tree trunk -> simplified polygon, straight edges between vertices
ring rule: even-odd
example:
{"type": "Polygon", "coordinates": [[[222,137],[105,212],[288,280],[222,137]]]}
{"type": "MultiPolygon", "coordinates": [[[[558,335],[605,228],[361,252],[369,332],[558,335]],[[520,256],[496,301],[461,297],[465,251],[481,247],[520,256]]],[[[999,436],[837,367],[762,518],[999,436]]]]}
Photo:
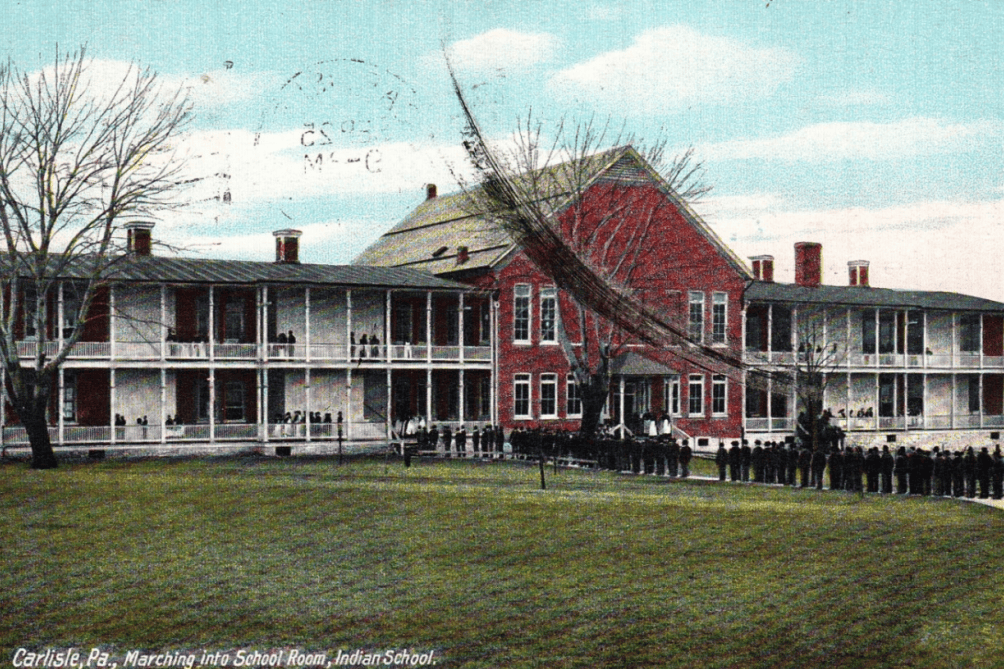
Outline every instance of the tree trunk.
{"type": "Polygon", "coordinates": [[[579,388],[582,404],[582,417],[580,425],[580,435],[585,438],[592,438],[597,433],[603,408],[607,398],[608,390],[607,384],[593,376],[588,385],[579,388]]]}
{"type": "Polygon", "coordinates": [[[44,409],[40,412],[29,409],[24,413],[18,412],[22,424],[26,430],[32,453],[31,468],[36,469],[52,469],[57,467],[57,461],[50,440],[44,409]]]}

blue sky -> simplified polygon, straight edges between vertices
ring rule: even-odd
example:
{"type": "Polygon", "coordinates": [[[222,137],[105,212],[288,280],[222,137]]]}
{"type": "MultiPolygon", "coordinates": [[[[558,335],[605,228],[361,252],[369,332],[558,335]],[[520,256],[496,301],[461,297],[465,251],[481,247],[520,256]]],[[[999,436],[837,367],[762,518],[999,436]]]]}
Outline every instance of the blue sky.
{"type": "Polygon", "coordinates": [[[429,181],[445,192],[456,189],[451,170],[463,170],[458,106],[451,94],[443,57],[445,45],[487,134],[503,140],[530,107],[543,122],[609,116],[644,137],[662,130],[679,151],[693,144],[714,190],[695,208],[740,255],[774,254],[779,280],[792,280],[794,241],[822,242],[826,283],[844,284],[847,260],[869,259],[873,286],[959,291],[1004,301],[1004,282],[997,278],[1004,238],[1004,99],[1000,87],[1004,57],[1004,4],[988,2],[809,2],[790,0],[730,2],[356,2],[269,0],[246,2],[20,0],[5,11],[3,54],[28,71],[50,63],[56,50],[87,45],[95,76],[112,76],[131,60],[159,71],[166,85],[190,88],[197,118],[183,144],[192,172],[204,179],[184,211],[159,222],[155,235],[187,247],[190,255],[268,260],[274,254],[271,231],[291,226],[304,230],[300,257],[307,262],[345,263],[420,202],[429,181]],[[230,190],[229,205],[214,197],[230,190]]]}

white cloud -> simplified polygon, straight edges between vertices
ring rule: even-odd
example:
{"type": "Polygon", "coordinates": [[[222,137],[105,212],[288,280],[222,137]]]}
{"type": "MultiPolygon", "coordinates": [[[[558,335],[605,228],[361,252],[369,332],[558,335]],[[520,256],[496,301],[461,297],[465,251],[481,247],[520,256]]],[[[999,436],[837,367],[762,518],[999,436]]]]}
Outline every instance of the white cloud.
{"type": "Polygon", "coordinates": [[[608,107],[627,108],[651,115],[695,103],[722,103],[769,96],[783,83],[791,79],[798,57],[784,48],[760,48],[729,38],[704,34],[686,26],[679,25],[648,30],[640,34],[630,46],[622,50],[608,52],[559,72],[551,79],[556,88],[566,94],[593,100],[608,107]]]}
{"type": "Polygon", "coordinates": [[[820,162],[851,159],[882,160],[950,152],[957,152],[979,146],[981,138],[1001,135],[1004,128],[999,122],[981,121],[973,123],[947,123],[938,119],[915,117],[888,123],[862,122],[830,122],[811,125],[787,134],[763,139],[748,139],[728,141],[700,147],[699,152],[706,160],[769,159],[785,161],[820,162]]]}
{"type": "Polygon", "coordinates": [[[528,67],[551,60],[560,43],[559,39],[551,34],[519,32],[499,28],[480,34],[468,39],[455,42],[447,47],[448,54],[454,67],[460,70],[483,71],[511,71],[528,67]]]}

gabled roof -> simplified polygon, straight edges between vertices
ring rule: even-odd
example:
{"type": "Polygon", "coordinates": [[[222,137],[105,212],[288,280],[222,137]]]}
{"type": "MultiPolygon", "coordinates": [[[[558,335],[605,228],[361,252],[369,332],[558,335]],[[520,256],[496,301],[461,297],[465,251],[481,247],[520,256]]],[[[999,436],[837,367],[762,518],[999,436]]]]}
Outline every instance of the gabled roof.
{"type": "Polygon", "coordinates": [[[793,284],[753,281],[745,292],[746,302],[776,302],[798,304],[840,305],[878,308],[882,307],[933,310],[976,311],[1004,311],[1004,304],[990,300],[951,292],[901,290],[854,286],[826,286],[809,287],[793,284]]]}
{"type": "Polygon", "coordinates": [[[619,355],[610,361],[610,373],[614,375],[633,376],[668,376],[677,375],[680,371],[674,370],[659,362],[650,359],[638,353],[630,351],[619,355]]]}
{"type": "MultiPolygon", "coordinates": [[[[492,222],[478,205],[481,191],[479,187],[466,192],[445,195],[425,200],[403,220],[383,235],[353,260],[354,265],[417,267],[436,274],[493,268],[518,248],[510,235],[492,222]],[[467,246],[468,260],[462,264],[457,263],[458,247],[467,246]]],[[[562,210],[561,198],[571,201],[574,190],[568,176],[574,173],[581,182],[590,184],[601,178],[622,179],[627,174],[637,175],[640,168],[645,178],[657,184],[684,218],[713,244],[724,257],[745,277],[751,276],[744,263],[717,236],[711,229],[631,146],[622,146],[584,158],[585,166],[569,169],[569,163],[558,164],[515,178],[518,184],[534,179],[534,190],[544,199],[556,199],[554,210],[562,210]]]]}
{"type": "MultiPolygon", "coordinates": [[[[220,260],[149,256],[126,256],[114,259],[107,276],[111,282],[140,283],[206,284],[250,285],[267,283],[272,284],[320,285],[350,287],[401,288],[447,290],[470,290],[469,286],[437,277],[426,272],[408,268],[262,262],[254,261],[220,260]]],[[[69,280],[87,277],[87,257],[73,260],[61,277],[69,280]]]]}

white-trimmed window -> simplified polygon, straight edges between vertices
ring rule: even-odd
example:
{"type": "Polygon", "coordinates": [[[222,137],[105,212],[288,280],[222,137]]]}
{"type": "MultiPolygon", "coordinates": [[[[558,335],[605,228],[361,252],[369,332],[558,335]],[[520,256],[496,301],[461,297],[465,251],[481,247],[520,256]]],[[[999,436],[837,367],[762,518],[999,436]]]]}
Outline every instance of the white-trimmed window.
{"type": "Polygon", "coordinates": [[[245,422],[245,390],[243,384],[239,381],[227,381],[225,385],[225,396],[224,419],[227,422],[245,422]]]}
{"type": "Polygon", "coordinates": [[[65,372],[63,382],[64,382],[63,393],[63,418],[65,422],[76,422],[77,418],[77,392],[76,375],[71,372],[65,372]]]}
{"type": "Polygon", "coordinates": [[[540,375],[540,414],[541,418],[557,418],[557,374],[549,373],[545,373],[540,375]]]}
{"type": "Polygon", "coordinates": [[[724,292],[714,292],[712,304],[712,344],[725,344],[727,341],[727,318],[728,294],[724,292]]]}
{"type": "Polygon", "coordinates": [[[695,374],[689,376],[688,416],[703,416],[704,410],[704,375],[695,374]]]}
{"type": "Polygon", "coordinates": [[[530,339],[530,313],[531,285],[519,284],[514,287],[513,328],[513,341],[520,343],[529,343],[530,339]]]}
{"type": "Polygon", "coordinates": [[[524,373],[514,375],[513,394],[514,406],[513,410],[514,418],[519,419],[527,419],[531,418],[531,381],[530,374],[524,373]]]}
{"type": "Polygon", "coordinates": [[[581,397],[574,374],[569,374],[566,379],[566,416],[570,418],[575,417],[581,417],[582,413],[582,406],[581,397]]]}
{"type": "Polygon", "coordinates": [[[557,293],[555,287],[545,287],[540,289],[540,342],[553,343],[557,342],[557,293]]]}
{"type": "Polygon", "coordinates": [[[704,339],[704,293],[697,291],[689,291],[689,310],[688,333],[689,338],[698,343],[703,343],[704,339]]]}
{"type": "Polygon", "coordinates": [[[727,381],[725,375],[714,375],[712,378],[712,414],[716,416],[723,416],[727,415],[727,381]]]}
{"type": "Polygon", "coordinates": [[[674,416],[680,415],[680,381],[679,377],[672,377],[667,380],[665,396],[665,405],[664,409],[667,414],[674,416]]]}

